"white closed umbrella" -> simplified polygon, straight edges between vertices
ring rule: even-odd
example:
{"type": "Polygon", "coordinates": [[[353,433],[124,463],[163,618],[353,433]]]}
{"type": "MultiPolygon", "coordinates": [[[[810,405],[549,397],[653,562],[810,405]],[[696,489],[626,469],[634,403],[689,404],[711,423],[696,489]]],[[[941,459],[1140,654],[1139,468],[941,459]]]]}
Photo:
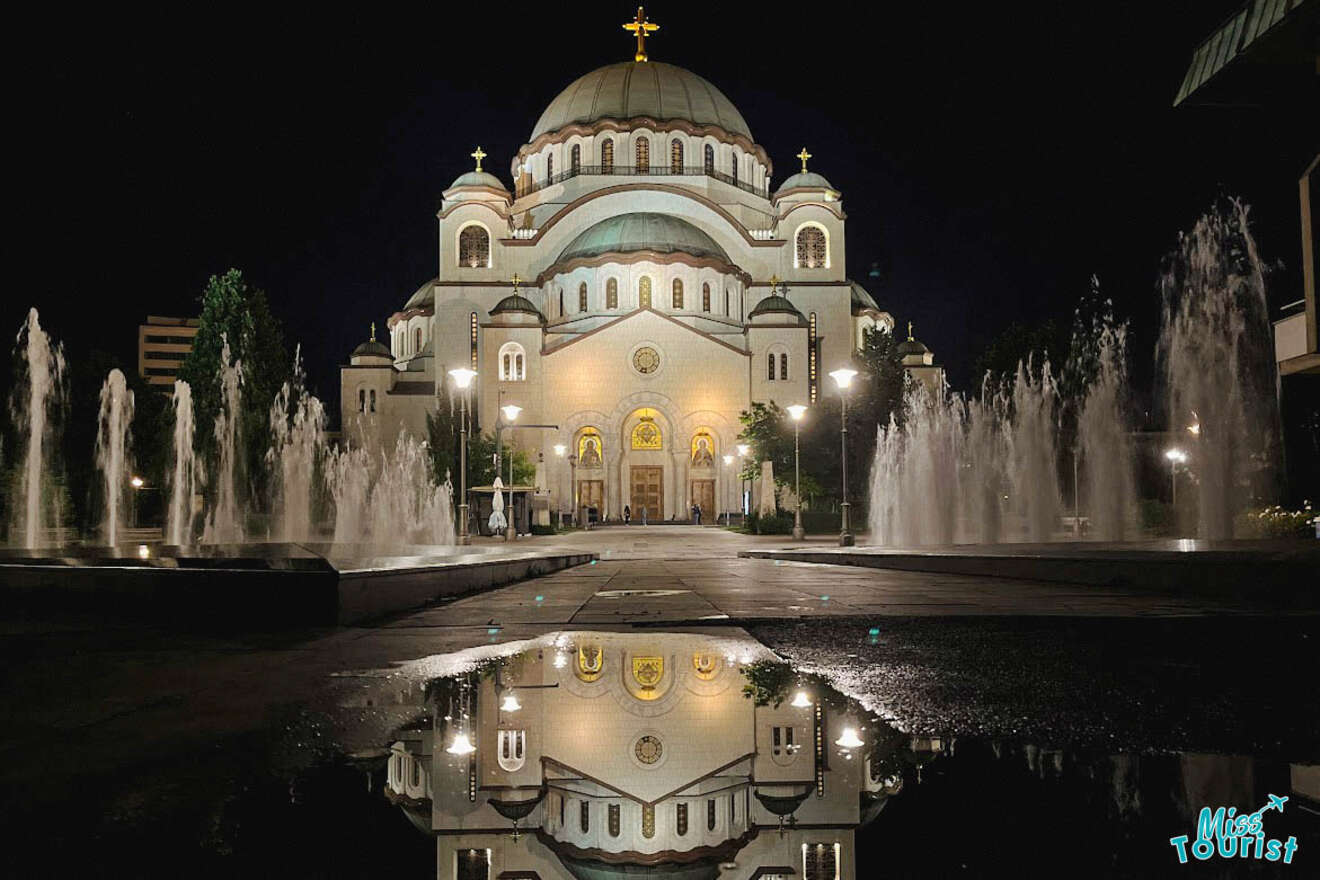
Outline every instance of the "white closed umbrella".
{"type": "Polygon", "coordinates": [[[497,534],[503,532],[507,525],[507,520],[503,511],[505,506],[502,490],[503,486],[502,480],[497,476],[493,484],[494,491],[492,501],[492,512],[488,523],[492,532],[497,534]]]}

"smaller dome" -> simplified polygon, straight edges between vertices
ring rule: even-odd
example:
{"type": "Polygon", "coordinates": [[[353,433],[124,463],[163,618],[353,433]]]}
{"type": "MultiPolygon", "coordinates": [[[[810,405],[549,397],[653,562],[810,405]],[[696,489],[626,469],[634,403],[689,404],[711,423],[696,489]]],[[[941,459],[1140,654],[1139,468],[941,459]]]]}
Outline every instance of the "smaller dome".
{"type": "Polygon", "coordinates": [[[372,339],[358,345],[352,352],[352,357],[373,356],[388,358],[392,359],[392,354],[389,348],[381,342],[372,339]]]}
{"type": "Polygon", "coordinates": [[[776,192],[782,192],[799,188],[826,189],[835,190],[828,180],[821,175],[814,172],[799,172],[788,177],[779,187],[776,192]]]}
{"type": "Polygon", "coordinates": [[[795,308],[787,298],[777,294],[773,294],[761,300],[747,316],[751,319],[761,315],[778,313],[791,314],[800,319],[805,320],[801,312],[795,308]]]}
{"type": "Polygon", "coordinates": [[[922,343],[914,338],[909,337],[909,339],[901,343],[898,347],[898,353],[901,355],[923,355],[929,353],[929,349],[922,343]]]}
{"type": "Polygon", "coordinates": [[[728,255],[707,233],[681,218],[652,212],[639,212],[619,215],[600,221],[578,235],[559,255],[557,262],[562,263],[575,258],[592,258],[609,253],[629,253],[645,251],[660,253],[685,253],[696,258],[714,258],[726,263],[730,262],[728,255]]]}
{"type": "Polygon", "coordinates": [[[854,281],[849,281],[851,292],[851,305],[854,313],[867,310],[880,311],[878,304],[865,288],[860,284],[854,281]]]}
{"type": "Polygon", "coordinates": [[[537,307],[528,299],[519,294],[512,294],[500,300],[491,310],[489,314],[494,315],[504,313],[525,313],[534,315],[543,320],[543,316],[537,307]]]}
{"type": "Polygon", "coordinates": [[[448,189],[473,186],[494,188],[503,192],[508,192],[507,188],[499,178],[485,171],[469,171],[459,176],[448,189]]]}

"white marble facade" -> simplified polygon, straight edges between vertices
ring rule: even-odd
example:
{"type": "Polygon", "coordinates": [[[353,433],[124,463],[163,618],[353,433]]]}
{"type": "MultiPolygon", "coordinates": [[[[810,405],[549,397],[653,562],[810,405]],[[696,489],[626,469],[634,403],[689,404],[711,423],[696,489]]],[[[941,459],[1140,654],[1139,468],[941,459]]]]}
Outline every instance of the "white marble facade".
{"type": "Polygon", "coordinates": [[[649,504],[649,519],[686,519],[695,501],[707,518],[738,506],[735,468],[722,460],[734,451],[741,413],[757,400],[809,404],[829,390],[827,373],[846,362],[868,328],[893,329],[893,320],[860,285],[845,278],[845,215],[841,192],[797,156],[789,161],[796,172],[772,188],[773,164],[731,102],[711,84],[688,70],[658,62],[624,62],[594,70],[572,83],[551,103],[509,166],[513,189],[485,168],[463,174],[444,193],[438,216],[439,270],[388,319],[388,338],[359,346],[342,370],[341,402],[345,435],[389,438],[402,429],[420,435],[449,370],[463,366],[477,370],[471,401],[482,430],[493,430],[501,403],[523,407],[518,422],[558,428],[514,428],[513,441],[543,463],[537,476],[553,510],[594,505],[601,516],[617,520],[625,505],[649,504]],[[633,436],[642,421],[650,423],[643,444],[633,436]]]}

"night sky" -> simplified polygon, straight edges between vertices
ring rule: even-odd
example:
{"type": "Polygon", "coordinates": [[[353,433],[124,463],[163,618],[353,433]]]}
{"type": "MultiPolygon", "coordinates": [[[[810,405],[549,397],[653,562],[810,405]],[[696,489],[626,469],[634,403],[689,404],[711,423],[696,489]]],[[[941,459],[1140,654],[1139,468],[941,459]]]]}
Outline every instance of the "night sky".
{"type": "MultiPolygon", "coordinates": [[[[346,17],[324,6],[252,17],[193,6],[165,17],[115,12],[105,19],[48,20],[10,38],[31,50],[30,61],[9,57],[14,161],[21,287],[6,292],[1,318],[12,334],[32,303],[72,356],[101,347],[135,367],[136,326],[146,314],[193,315],[206,277],[234,265],[267,290],[290,344],[301,341],[312,382],[324,397],[337,397],[337,364],[436,270],[435,213],[446,185],[472,165],[468,154],[481,143],[501,178],[545,105],[582,72],[630,57],[634,43],[620,27],[635,7],[620,3],[581,6],[438,4],[419,15],[361,6],[346,17]]],[[[1093,272],[1136,328],[1137,361],[1147,361],[1156,333],[1155,283],[1161,256],[1218,194],[1239,194],[1251,202],[1263,254],[1285,264],[1272,293],[1275,305],[1298,298],[1297,178],[1319,142],[1320,117],[1289,121],[1258,111],[1171,108],[1172,100],[1195,45],[1241,3],[1236,0],[1160,0],[1154,3],[928,4],[801,4],[790,9],[740,4],[658,4],[647,11],[663,28],[650,42],[652,58],[691,68],[729,95],[775,163],[773,186],[793,172],[803,144],[816,156],[810,165],[842,190],[848,217],[848,269],[903,326],[908,319],[962,386],[979,351],[1008,322],[1068,317],[1093,272]]]]}

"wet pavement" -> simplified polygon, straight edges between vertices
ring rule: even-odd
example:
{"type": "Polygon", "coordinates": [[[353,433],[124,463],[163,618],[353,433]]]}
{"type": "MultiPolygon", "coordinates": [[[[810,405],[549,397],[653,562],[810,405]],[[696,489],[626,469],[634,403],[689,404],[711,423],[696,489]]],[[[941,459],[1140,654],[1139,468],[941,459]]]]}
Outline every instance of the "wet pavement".
{"type": "MultiPolygon", "coordinates": [[[[1134,593],[1115,588],[737,559],[739,549],[785,545],[784,538],[751,538],[716,529],[635,526],[558,536],[554,543],[600,553],[602,561],[368,625],[267,634],[181,633],[138,627],[110,627],[71,608],[56,617],[5,620],[0,641],[0,692],[9,711],[0,741],[0,820],[33,846],[7,851],[9,873],[29,873],[34,852],[86,853],[94,874],[155,876],[186,866],[195,874],[279,873],[285,876],[436,876],[436,847],[384,796],[386,752],[402,730],[434,719],[420,695],[466,651],[516,652],[519,641],[568,630],[747,632],[865,712],[893,738],[930,737],[959,742],[858,836],[856,875],[994,875],[998,866],[972,857],[994,841],[972,805],[995,809],[983,787],[1004,792],[1003,833],[1028,834],[1033,821],[1057,830],[1066,815],[1085,825],[1095,875],[1167,875],[1167,837],[1187,831],[1186,811],[1201,792],[1258,797],[1263,789],[1294,786],[1292,768],[1320,764],[1314,649],[1320,631],[1314,611],[1283,616],[1238,603],[1134,593]],[[898,843],[940,827],[940,857],[923,862],[898,843]],[[1197,756],[1206,756],[1209,777],[1237,780],[1227,787],[1189,785],[1197,756]],[[1133,761],[1150,770],[1114,794],[1133,761]]],[[[1068,853],[1042,837],[1019,856],[1020,873],[1049,874],[1068,853]]],[[[1320,787],[1302,772],[1312,808],[1320,787]]]]}

